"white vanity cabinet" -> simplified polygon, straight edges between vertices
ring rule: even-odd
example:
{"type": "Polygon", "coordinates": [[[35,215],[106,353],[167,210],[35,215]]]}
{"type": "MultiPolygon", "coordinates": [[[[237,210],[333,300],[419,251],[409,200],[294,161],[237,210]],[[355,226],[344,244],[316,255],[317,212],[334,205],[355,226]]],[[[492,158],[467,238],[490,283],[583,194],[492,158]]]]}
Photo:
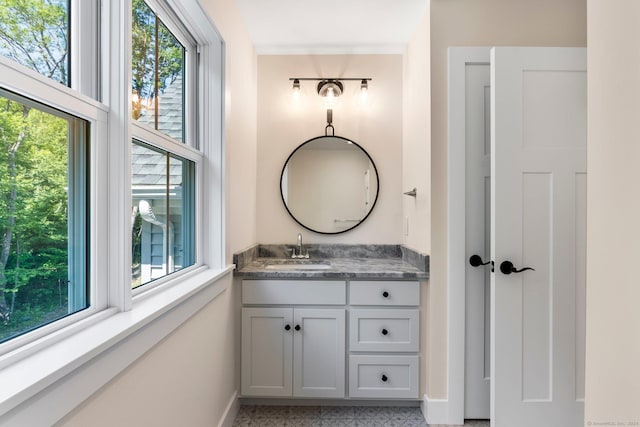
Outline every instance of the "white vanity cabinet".
{"type": "Polygon", "coordinates": [[[340,398],[345,397],[345,319],[346,285],[345,281],[245,280],[243,284],[241,380],[242,396],[340,398]]]}
{"type": "Polygon", "coordinates": [[[245,397],[290,397],[380,399],[417,399],[419,392],[419,322],[420,286],[418,281],[309,280],[305,279],[293,280],[262,279],[242,281],[241,395],[245,397]]]}
{"type": "Polygon", "coordinates": [[[419,353],[419,282],[391,281],[351,281],[349,291],[350,311],[349,320],[349,396],[360,398],[418,398],[419,388],[418,379],[419,353]]]}

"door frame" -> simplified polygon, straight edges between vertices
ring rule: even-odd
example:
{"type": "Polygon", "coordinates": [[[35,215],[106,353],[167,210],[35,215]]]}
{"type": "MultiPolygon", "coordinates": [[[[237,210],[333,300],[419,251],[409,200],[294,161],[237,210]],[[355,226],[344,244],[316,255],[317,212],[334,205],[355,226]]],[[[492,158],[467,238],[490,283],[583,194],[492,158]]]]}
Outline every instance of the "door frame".
{"type": "Polygon", "coordinates": [[[448,52],[448,100],[447,191],[447,306],[448,310],[447,347],[447,399],[436,405],[429,405],[432,409],[434,417],[427,420],[432,423],[463,425],[464,419],[465,365],[465,327],[466,291],[465,284],[466,254],[466,233],[465,229],[466,207],[466,191],[465,176],[466,150],[465,125],[466,121],[465,106],[466,89],[465,69],[468,64],[490,64],[490,47],[449,47],[448,52]]]}

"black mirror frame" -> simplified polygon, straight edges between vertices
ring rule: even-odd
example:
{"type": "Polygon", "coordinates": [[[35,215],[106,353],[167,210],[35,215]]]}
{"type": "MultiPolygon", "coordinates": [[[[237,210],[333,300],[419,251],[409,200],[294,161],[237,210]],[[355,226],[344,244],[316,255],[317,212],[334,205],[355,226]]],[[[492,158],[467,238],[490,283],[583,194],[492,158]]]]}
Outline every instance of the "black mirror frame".
{"type": "Polygon", "coordinates": [[[327,235],[335,235],[345,233],[352,230],[362,224],[369,216],[373,210],[377,202],[380,191],[380,180],[377,168],[372,158],[366,150],[359,144],[345,137],[333,135],[322,135],[310,139],[304,142],[294,149],[287,158],[283,166],[280,179],[280,189],[281,199],[286,210],[294,221],[307,230],[315,233],[327,235]],[[282,189],[282,182],[287,165],[292,156],[300,149],[307,144],[321,138],[325,138],[327,137],[340,139],[348,143],[352,144],[361,150],[367,157],[373,166],[377,183],[375,197],[368,212],[358,223],[347,229],[335,232],[325,232],[312,229],[301,222],[292,214],[285,201],[282,189]]]}

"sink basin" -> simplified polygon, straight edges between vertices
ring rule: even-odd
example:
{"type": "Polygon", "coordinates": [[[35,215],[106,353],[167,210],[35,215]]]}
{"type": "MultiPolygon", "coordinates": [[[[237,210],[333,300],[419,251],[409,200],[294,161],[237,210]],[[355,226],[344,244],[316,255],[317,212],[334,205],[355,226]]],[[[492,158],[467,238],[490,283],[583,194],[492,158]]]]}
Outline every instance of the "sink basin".
{"type": "Polygon", "coordinates": [[[285,271],[294,270],[323,270],[330,269],[331,265],[325,261],[296,260],[279,260],[277,261],[271,261],[266,264],[265,269],[270,270],[287,270],[285,271]]]}

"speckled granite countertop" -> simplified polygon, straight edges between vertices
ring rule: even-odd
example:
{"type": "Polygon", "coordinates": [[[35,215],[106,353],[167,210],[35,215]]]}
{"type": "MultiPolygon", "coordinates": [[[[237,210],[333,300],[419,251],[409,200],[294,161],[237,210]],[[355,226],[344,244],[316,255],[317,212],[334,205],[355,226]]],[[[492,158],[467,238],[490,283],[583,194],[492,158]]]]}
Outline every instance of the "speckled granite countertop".
{"type": "Polygon", "coordinates": [[[233,256],[236,267],[235,275],[245,278],[284,279],[366,279],[419,280],[428,278],[429,257],[398,245],[309,245],[304,247],[310,252],[310,259],[299,260],[291,259],[289,250],[292,246],[278,245],[257,245],[233,256]]]}

